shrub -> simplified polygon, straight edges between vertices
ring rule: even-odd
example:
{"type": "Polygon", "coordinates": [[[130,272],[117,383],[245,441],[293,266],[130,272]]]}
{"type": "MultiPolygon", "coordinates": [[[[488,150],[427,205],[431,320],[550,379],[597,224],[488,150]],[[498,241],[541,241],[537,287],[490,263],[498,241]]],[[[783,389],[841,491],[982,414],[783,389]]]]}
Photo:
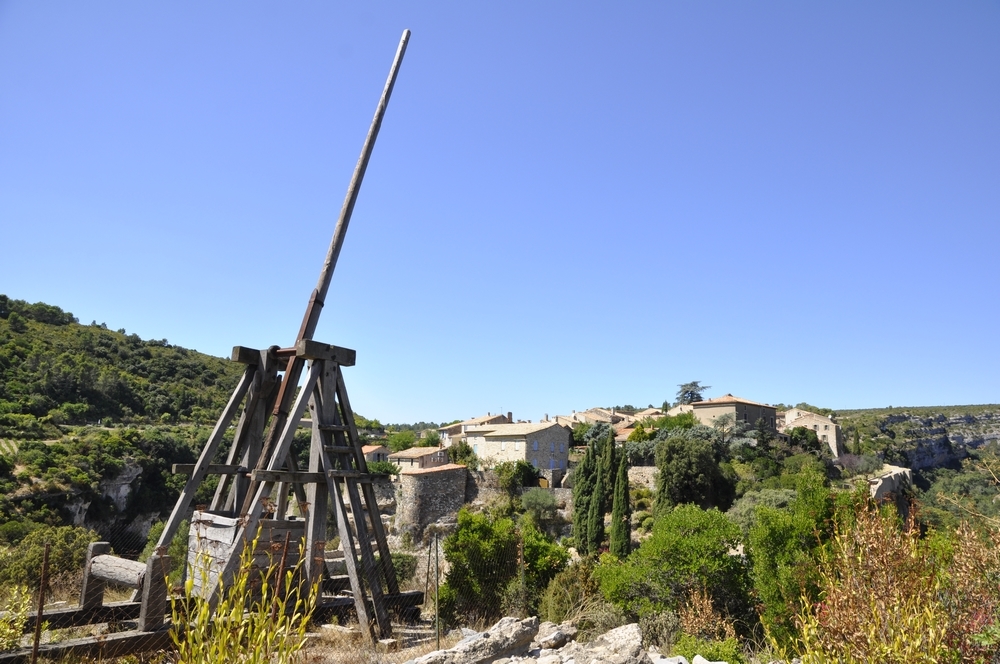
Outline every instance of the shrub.
{"type": "Polygon", "coordinates": [[[527,491],[522,495],[521,500],[522,506],[526,511],[531,513],[536,522],[541,523],[553,517],[557,507],[554,495],[549,491],[543,488],[535,487],[527,491]]]}
{"type": "Polygon", "coordinates": [[[307,640],[307,627],[319,596],[318,587],[307,587],[301,580],[303,550],[299,556],[300,562],[281,576],[277,563],[261,570],[255,566],[254,553],[258,542],[256,538],[244,547],[240,566],[231,583],[223,588],[214,612],[209,601],[194,590],[194,579],[198,574],[204,587],[208,585],[208,563],[189,572],[181,598],[171,598],[172,624],[170,635],[176,649],[177,663],[182,664],[214,663],[223,664],[284,664],[296,661],[307,640]]]}
{"type": "Polygon", "coordinates": [[[714,641],[685,634],[681,634],[672,648],[672,654],[686,657],[690,662],[696,654],[710,661],[723,661],[733,664],[742,664],[745,660],[738,640],[734,638],[727,639],[723,641],[714,641]]]}
{"type": "Polygon", "coordinates": [[[31,532],[16,546],[0,559],[0,583],[35,587],[39,584],[45,544],[50,544],[48,575],[52,578],[64,573],[79,571],[83,566],[88,545],[100,539],[97,533],[87,529],[70,526],[41,526],[31,532]]]}
{"type": "Polygon", "coordinates": [[[536,469],[529,463],[523,460],[519,460],[515,462],[509,461],[501,462],[495,466],[494,470],[500,488],[512,497],[517,495],[522,487],[532,486],[537,484],[538,475],[536,469]]]}
{"type": "Polygon", "coordinates": [[[564,622],[570,616],[576,613],[587,604],[601,598],[600,590],[597,582],[593,577],[594,566],[589,559],[581,559],[557,574],[549,583],[542,596],[539,609],[539,618],[558,624],[564,622]]]}
{"type": "Polygon", "coordinates": [[[371,461],[367,463],[368,472],[374,474],[397,475],[400,473],[400,467],[397,465],[389,461],[371,461]]]}
{"type": "Polygon", "coordinates": [[[647,649],[652,646],[656,646],[663,652],[669,652],[680,633],[680,622],[676,613],[670,610],[665,610],[660,612],[652,613],[640,618],[639,625],[642,636],[643,646],[647,649]]]}
{"type": "Polygon", "coordinates": [[[0,651],[14,650],[19,647],[27,621],[32,599],[31,594],[24,586],[15,586],[11,592],[3,612],[0,615],[0,651]]]}

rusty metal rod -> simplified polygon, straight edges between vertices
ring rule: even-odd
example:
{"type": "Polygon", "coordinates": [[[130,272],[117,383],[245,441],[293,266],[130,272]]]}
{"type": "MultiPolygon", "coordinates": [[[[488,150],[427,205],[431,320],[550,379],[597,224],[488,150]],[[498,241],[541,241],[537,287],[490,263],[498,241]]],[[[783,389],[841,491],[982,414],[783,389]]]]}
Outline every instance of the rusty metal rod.
{"type": "Polygon", "coordinates": [[[38,602],[31,654],[30,660],[31,664],[36,664],[39,652],[40,640],[44,615],[44,604],[45,592],[48,581],[48,569],[50,548],[50,544],[46,543],[44,549],[40,578],[38,602]]]}

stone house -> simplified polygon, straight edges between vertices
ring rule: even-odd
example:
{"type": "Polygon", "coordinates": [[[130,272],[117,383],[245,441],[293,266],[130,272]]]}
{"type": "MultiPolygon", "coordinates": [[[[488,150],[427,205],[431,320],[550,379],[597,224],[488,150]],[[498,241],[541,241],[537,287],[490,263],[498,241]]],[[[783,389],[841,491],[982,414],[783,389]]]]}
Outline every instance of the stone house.
{"type": "Polygon", "coordinates": [[[815,431],[821,443],[827,445],[835,458],[840,456],[846,452],[842,431],[840,426],[830,418],[813,412],[794,408],[778,415],[778,431],[787,434],[793,429],[799,427],[804,427],[815,431]]]}
{"type": "Polygon", "coordinates": [[[441,444],[445,447],[449,447],[453,444],[465,438],[465,433],[467,428],[481,425],[512,423],[512,413],[508,412],[506,416],[499,414],[490,414],[449,425],[438,429],[441,440],[441,444]]]}
{"type": "Polygon", "coordinates": [[[387,461],[390,451],[385,445],[364,445],[362,449],[366,462],[387,461]]]}
{"type": "Polygon", "coordinates": [[[545,421],[537,423],[498,424],[476,426],[466,430],[466,441],[480,458],[489,462],[498,462],[524,460],[541,470],[558,469],[566,470],[568,462],[568,454],[572,441],[572,434],[568,428],[552,421],[545,421]]]}
{"type": "Polygon", "coordinates": [[[414,469],[425,469],[443,465],[449,462],[447,450],[437,447],[413,447],[389,455],[387,460],[399,466],[401,470],[414,469]]]}
{"type": "Polygon", "coordinates": [[[736,421],[743,422],[752,427],[762,418],[766,426],[773,430],[777,430],[777,416],[775,407],[765,404],[754,402],[728,394],[724,396],[690,404],[690,411],[694,413],[699,422],[711,427],[718,416],[729,414],[733,416],[736,421]]]}

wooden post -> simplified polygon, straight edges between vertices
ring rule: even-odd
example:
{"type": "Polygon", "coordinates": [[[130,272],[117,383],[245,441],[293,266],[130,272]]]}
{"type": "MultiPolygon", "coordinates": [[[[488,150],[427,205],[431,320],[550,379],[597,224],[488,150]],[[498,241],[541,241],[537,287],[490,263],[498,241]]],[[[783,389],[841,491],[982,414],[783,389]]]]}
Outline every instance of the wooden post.
{"type": "Polygon", "coordinates": [[[142,586],[142,595],[140,615],[138,621],[138,630],[145,632],[154,631],[163,626],[166,611],[167,591],[167,577],[170,567],[170,556],[154,552],[147,561],[142,586]]]}
{"type": "Polygon", "coordinates": [[[112,550],[109,542],[93,542],[88,547],[84,568],[83,583],[81,591],[80,606],[83,610],[103,605],[103,596],[105,585],[104,581],[94,576],[91,572],[92,562],[95,557],[108,554],[112,550]]]}
{"type": "Polygon", "coordinates": [[[47,576],[50,548],[50,544],[46,543],[44,548],[43,559],[41,570],[37,610],[31,657],[31,664],[35,664],[37,660],[38,656],[44,611],[44,601],[46,586],[48,582],[47,576]]]}

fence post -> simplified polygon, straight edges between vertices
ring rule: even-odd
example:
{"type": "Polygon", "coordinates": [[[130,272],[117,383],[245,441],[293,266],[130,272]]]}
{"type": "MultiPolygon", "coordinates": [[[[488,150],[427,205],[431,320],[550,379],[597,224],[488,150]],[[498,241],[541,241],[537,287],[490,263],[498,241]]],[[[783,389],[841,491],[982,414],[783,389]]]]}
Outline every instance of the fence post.
{"type": "Polygon", "coordinates": [[[436,583],[435,598],[435,619],[436,641],[436,649],[440,651],[440,633],[439,610],[439,597],[440,581],[439,558],[439,545],[438,547],[439,535],[435,530],[435,538],[434,542],[435,552],[435,579],[436,583]]]}
{"type": "Polygon", "coordinates": [[[37,662],[41,632],[43,620],[45,591],[47,583],[47,577],[50,548],[50,544],[46,543],[44,549],[39,588],[38,603],[32,649],[30,663],[34,664],[37,662]]]}

